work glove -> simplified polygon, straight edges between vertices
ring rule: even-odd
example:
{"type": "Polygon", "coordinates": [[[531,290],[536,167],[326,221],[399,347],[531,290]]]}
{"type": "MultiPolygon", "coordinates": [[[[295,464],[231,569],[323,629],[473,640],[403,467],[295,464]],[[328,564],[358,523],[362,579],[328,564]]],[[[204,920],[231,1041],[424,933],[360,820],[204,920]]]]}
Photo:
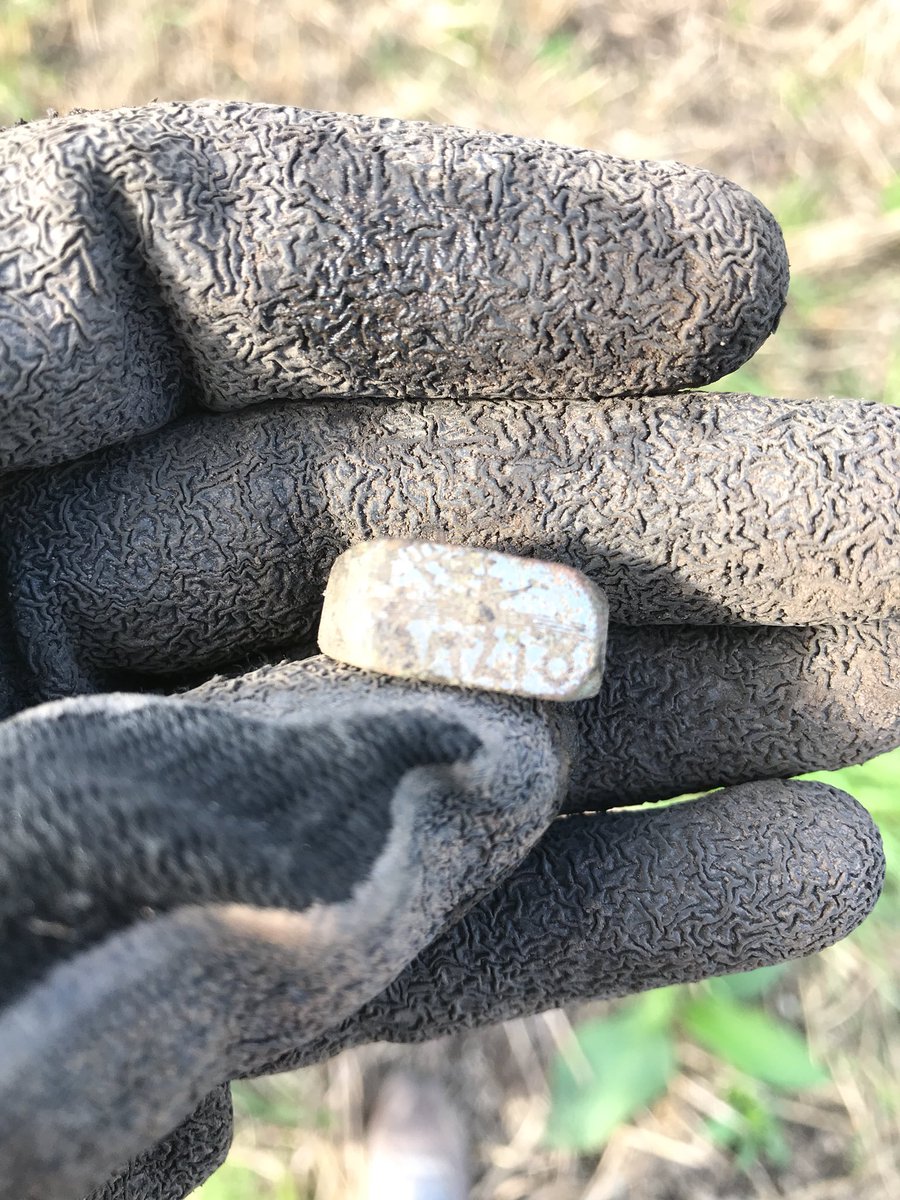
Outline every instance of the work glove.
{"type": "Polygon", "coordinates": [[[73,115],[14,127],[0,135],[0,515],[2,522],[0,789],[0,1199],[178,1200],[224,1158],[230,1134],[228,1080],[300,1066],[367,1039],[412,1041],[589,997],[610,997],[810,954],[850,932],[874,905],[884,870],[879,838],[864,810],[835,788],[786,777],[863,760],[898,743],[898,412],[872,403],[775,400],[687,391],[738,367],[775,328],[788,287],[785,249],[773,217],[740,187],[681,164],[634,163],[520,138],[259,105],[202,102],[73,115]],[[384,535],[490,548],[576,566],[607,593],[612,621],[601,695],[569,704],[389,678],[318,656],[314,636],[330,564],[349,545],[384,535]],[[630,804],[723,787],[693,803],[628,813],[630,804]]]}

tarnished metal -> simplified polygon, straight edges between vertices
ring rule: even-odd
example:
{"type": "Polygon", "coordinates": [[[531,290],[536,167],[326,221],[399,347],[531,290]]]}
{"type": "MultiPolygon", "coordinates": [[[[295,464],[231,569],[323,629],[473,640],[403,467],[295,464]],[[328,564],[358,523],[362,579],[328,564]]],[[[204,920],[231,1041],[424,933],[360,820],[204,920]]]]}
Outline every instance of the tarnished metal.
{"type": "Polygon", "coordinates": [[[381,539],[355,545],[336,559],[327,584],[317,642],[324,654],[357,667],[394,676],[568,702],[597,694],[600,686],[605,652],[608,608],[604,593],[576,569],[564,565],[477,548],[401,539],[381,539]]]}

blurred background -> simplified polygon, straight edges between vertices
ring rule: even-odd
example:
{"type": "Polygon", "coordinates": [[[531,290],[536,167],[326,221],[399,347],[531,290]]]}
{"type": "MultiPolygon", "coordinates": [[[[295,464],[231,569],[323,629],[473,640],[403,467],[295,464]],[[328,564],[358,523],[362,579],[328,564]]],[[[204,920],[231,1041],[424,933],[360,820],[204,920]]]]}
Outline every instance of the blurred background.
{"type": "MultiPolygon", "coordinates": [[[[794,397],[844,395],[900,404],[900,2],[896,0],[410,0],[56,0],[0,0],[0,124],[69,110],[201,97],[245,98],[317,108],[428,120],[541,137],[630,157],[679,159],[731,177],[759,195],[783,224],[793,268],[789,306],[778,333],[745,368],[713,387],[794,397]]],[[[896,1200],[900,1183],[900,753],[827,777],[855,795],[877,816],[890,860],[886,892],[867,925],[824,955],[781,969],[518,1021],[416,1048],[376,1046],[349,1053],[312,1070],[236,1087],[237,1135],[228,1164],[199,1193],[201,1200],[336,1200],[361,1194],[367,1121],[384,1076],[411,1067],[439,1087],[468,1131],[471,1151],[471,1194],[478,1200],[688,1200],[789,1197],[793,1200],[896,1200]],[[633,1070],[609,1069],[624,1051],[633,1070]]]]}

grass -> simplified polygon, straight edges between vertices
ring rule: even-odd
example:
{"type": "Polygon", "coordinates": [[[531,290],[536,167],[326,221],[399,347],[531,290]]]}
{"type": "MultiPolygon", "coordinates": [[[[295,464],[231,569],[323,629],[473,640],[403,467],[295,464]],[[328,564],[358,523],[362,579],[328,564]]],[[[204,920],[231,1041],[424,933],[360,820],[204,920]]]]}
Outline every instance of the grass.
{"type": "MultiPolygon", "coordinates": [[[[0,0],[0,124],[55,109],[143,103],[153,98],[224,96],[441,121],[540,136],[632,157],[684,159],[736,179],[763,198],[785,227],[793,274],[789,305],[777,333],[747,366],[713,387],[786,396],[855,395],[900,404],[900,76],[900,9],[889,0],[611,0],[601,5],[588,0],[378,0],[350,7],[341,0],[0,0]]],[[[900,1037],[900,953],[896,934],[900,851],[900,759],[896,753],[832,778],[878,813],[891,862],[888,886],[873,918],[852,937],[811,961],[793,966],[760,1001],[771,1014],[802,1029],[830,1081],[815,1097],[781,1096],[776,1108],[702,1045],[678,1034],[678,1071],[664,1097],[614,1132],[602,1156],[574,1154],[545,1145],[552,1064],[574,1036],[569,1013],[552,1013],[417,1049],[369,1047],[298,1075],[238,1086],[236,1146],[227,1166],[202,1189],[203,1200],[332,1200],[350,1195],[360,1174],[363,1117],[372,1080],[391,1062],[413,1060],[443,1078],[479,1135],[474,1200],[615,1200],[626,1192],[643,1200],[791,1195],[792,1200],[882,1200],[900,1194],[900,1037]]],[[[583,1010],[586,1020],[621,1009],[595,1004],[583,1010]]]]}

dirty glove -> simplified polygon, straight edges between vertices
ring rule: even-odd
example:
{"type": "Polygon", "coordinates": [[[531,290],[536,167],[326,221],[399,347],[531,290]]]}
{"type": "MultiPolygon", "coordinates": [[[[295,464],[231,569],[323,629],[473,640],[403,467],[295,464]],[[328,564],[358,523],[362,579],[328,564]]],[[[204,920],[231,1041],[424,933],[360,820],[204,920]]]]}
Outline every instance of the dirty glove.
{"type": "Polygon", "coordinates": [[[847,934],[873,906],[884,867],[877,832],[855,801],[825,785],[783,781],[793,774],[859,761],[898,743],[898,412],[878,405],[680,393],[737,367],[776,326],[788,283],[783,243],[771,216],[740,188],[680,164],[633,163],[517,138],[256,105],[203,103],[75,115],[9,129],[0,136],[0,508],[2,531],[0,786],[0,1200],[178,1200],[222,1161],[230,1132],[227,1081],[309,1062],[364,1039],[413,1040],[586,997],[615,995],[806,955],[847,934]],[[576,565],[608,593],[613,623],[601,696],[565,705],[386,679],[317,657],[313,638],[328,568],[346,546],[376,536],[417,537],[492,548],[576,565]],[[724,785],[726,790],[691,804],[632,814],[603,810],[724,785]]]}

